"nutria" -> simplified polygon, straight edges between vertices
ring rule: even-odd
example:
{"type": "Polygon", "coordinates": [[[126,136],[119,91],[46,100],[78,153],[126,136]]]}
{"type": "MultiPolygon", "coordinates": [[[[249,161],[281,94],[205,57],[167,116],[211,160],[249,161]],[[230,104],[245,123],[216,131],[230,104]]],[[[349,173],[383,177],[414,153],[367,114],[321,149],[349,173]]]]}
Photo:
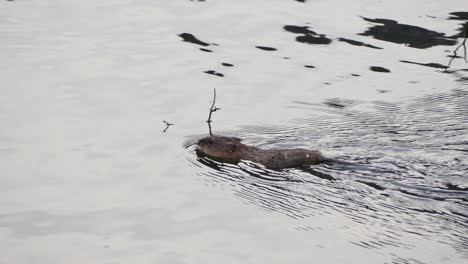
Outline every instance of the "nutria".
{"type": "Polygon", "coordinates": [[[262,164],[269,169],[277,170],[285,168],[292,168],[307,165],[316,165],[329,159],[324,158],[319,151],[300,149],[269,149],[265,150],[255,147],[246,145],[241,143],[241,139],[235,137],[213,136],[208,136],[198,141],[197,148],[197,153],[202,156],[206,156],[217,161],[236,164],[241,160],[247,160],[262,164]]]}

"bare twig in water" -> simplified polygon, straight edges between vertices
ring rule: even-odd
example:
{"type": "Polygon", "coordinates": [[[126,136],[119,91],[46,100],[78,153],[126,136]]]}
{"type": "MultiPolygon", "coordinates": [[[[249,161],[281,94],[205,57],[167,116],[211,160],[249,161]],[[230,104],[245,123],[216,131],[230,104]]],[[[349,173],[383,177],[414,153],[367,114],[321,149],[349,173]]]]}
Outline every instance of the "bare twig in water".
{"type": "Polygon", "coordinates": [[[166,132],[169,127],[175,124],[170,123],[165,120],[163,120],[163,122],[166,126],[166,128],[162,131],[165,132],[166,132]]]}
{"type": "Polygon", "coordinates": [[[208,119],[206,122],[208,123],[209,130],[209,134],[212,136],[213,135],[212,132],[211,124],[212,120],[211,121],[212,113],[221,109],[215,106],[216,100],[216,90],[214,87],[214,94],[212,103],[209,114],[208,119]]]}
{"type": "Polygon", "coordinates": [[[445,72],[447,72],[455,58],[459,57],[458,56],[457,52],[462,46],[463,48],[464,55],[463,57],[466,63],[467,62],[468,64],[467,55],[467,51],[466,44],[468,37],[468,23],[466,23],[464,27],[464,38],[461,44],[457,46],[457,48],[453,51],[453,55],[452,55],[450,60],[445,70],[445,72]]]}

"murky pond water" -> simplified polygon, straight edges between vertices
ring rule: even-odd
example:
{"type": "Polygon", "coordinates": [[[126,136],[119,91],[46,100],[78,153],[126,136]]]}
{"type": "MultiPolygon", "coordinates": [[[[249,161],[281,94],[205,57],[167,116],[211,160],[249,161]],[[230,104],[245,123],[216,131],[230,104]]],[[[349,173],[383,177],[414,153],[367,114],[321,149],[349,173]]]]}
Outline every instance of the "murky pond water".
{"type": "Polygon", "coordinates": [[[468,21],[466,1],[350,1],[255,0],[245,4],[238,1],[172,1],[120,0],[109,2],[58,0],[45,1],[17,0],[0,2],[0,161],[0,234],[0,263],[307,263],[465,263],[468,259],[468,64],[464,59],[464,26],[468,21]],[[246,160],[238,164],[224,164],[196,155],[194,143],[209,132],[206,123],[214,87],[217,92],[216,106],[222,109],[213,113],[213,133],[241,138],[245,144],[266,148],[297,148],[318,149],[326,156],[342,162],[275,171],[246,160]]]}

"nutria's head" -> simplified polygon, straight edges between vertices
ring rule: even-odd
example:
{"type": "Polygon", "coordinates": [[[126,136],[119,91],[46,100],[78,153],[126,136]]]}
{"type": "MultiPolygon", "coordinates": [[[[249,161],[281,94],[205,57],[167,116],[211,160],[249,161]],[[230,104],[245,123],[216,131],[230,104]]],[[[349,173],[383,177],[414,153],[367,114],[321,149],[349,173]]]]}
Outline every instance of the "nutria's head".
{"type": "Polygon", "coordinates": [[[234,163],[238,163],[244,156],[248,149],[248,147],[240,142],[241,140],[238,138],[232,137],[214,136],[210,136],[202,139],[198,141],[197,148],[198,152],[201,154],[222,162],[234,163]]]}

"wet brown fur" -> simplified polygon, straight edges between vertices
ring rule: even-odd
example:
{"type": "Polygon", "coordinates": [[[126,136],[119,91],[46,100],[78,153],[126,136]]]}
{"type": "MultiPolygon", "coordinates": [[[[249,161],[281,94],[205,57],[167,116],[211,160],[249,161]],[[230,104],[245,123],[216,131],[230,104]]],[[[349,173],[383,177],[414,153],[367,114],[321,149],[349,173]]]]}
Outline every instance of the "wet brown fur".
{"type": "Polygon", "coordinates": [[[241,160],[249,160],[263,165],[267,168],[276,170],[286,168],[291,168],[309,165],[315,165],[325,160],[319,151],[300,149],[271,149],[265,150],[255,147],[246,145],[241,143],[241,139],[233,137],[213,136],[208,136],[198,141],[197,148],[197,154],[208,157],[221,162],[236,164],[241,160]]]}

